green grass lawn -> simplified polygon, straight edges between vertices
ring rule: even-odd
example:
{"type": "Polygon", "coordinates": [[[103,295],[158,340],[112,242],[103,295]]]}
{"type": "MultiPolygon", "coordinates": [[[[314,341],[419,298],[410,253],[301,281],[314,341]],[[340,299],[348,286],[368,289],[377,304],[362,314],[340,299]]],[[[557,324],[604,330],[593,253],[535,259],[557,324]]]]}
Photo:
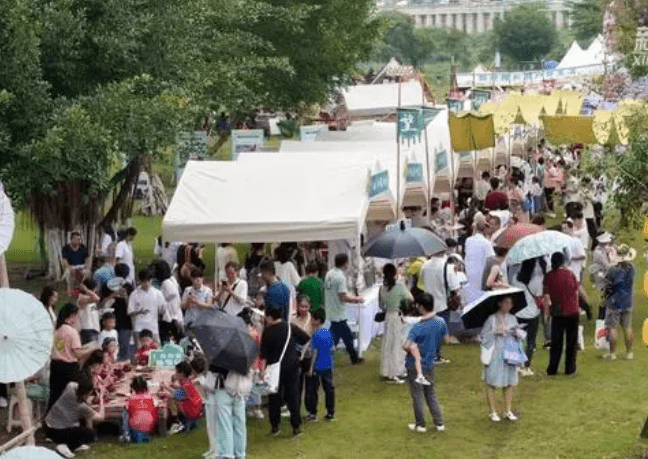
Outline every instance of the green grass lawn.
{"type": "MultiPolygon", "coordinates": [[[[552,378],[543,375],[549,351],[538,349],[533,365],[537,376],[522,379],[515,392],[514,408],[521,417],[517,423],[492,423],[488,418],[477,345],[446,346],[445,355],[452,362],[437,369],[438,394],[446,419],[447,432],[414,434],[406,428],[413,418],[408,391],[404,385],[389,385],[379,380],[379,340],[373,342],[364,365],[351,367],[344,352],[338,353],[336,370],[337,402],[337,420],[332,423],[320,422],[306,425],[302,438],[292,440],[287,419],[283,419],[284,434],[275,440],[268,435],[270,428],[267,420],[248,420],[248,450],[250,459],[281,458],[441,458],[496,458],[500,459],[539,458],[641,458],[647,447],[638,435],[648,413],[648,349],[641,342],[640,329],[645,316],[643,281],[642,243],[638,232],[634,240],[626,240],[639,250],[635,291],[635,360],[602,361],[601,352],[593,350],[593,323],[586,323],[586,349],[578,355],[578,375],[570,379],[562,375],[552,378]]],[[[199,459],[208,446],[203,428],[194,433],[156,440],[150,445],[126,446],[106,441],[80,456],[99,459],[174,458],[199,459]]],[[[154,239],[160,232],[160,218],[135,217],[134,221],[139,233],[134,245],[137,258],[141,264],[151,261],[154,239]]],[[[9,264],[33,260],[36,256],[35,234],[21,218],[18,232],[7,256],[9,264]]],[[[213,247],[209,247],[205,255],[209,270],[213,271],[213,247]]],[[[592,302],[597,306],[598,298],[587,283],[592,302]]],[[[321,400],[320,412],[325,409],[321,400]]]]}

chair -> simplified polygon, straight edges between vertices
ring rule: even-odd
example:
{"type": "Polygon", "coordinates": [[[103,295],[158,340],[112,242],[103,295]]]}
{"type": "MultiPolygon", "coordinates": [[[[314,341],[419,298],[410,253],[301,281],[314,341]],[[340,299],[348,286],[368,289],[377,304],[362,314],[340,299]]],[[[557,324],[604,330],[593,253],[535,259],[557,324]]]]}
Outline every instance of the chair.
{"type": "MultiPolygon", "coordinates": [[[[27,403],[29,411],[32,415],[32,424],[34,420],[40,420],[42,417],[41,405],[45,408],[49,395],[49,386],[46,384],[26,384],[27,403]],[[34,402],[36,402],[36,415],[34,419],[34,402]]],[[[7,432],[11,432],[14,427],[22,427],[20,416],[17,409],[18,399],[14,390],[11,394],[9,402],[7,422],[7,432]]]]}
{"type": "MultiPolygon", "coordinates": [[[[15,393],[11,393],[8,409],[7,424],[7,432],[10,433],[14,427],[22,427],[22,423],[17,409],[18,407],[18,399],[15,393]],[[14,417],[14,412],[18,415],[14,417]]],[[[33,413],[33,405],[30,399],[27,397],[27,402],[28,408],[30,413],[33,413]]]]}

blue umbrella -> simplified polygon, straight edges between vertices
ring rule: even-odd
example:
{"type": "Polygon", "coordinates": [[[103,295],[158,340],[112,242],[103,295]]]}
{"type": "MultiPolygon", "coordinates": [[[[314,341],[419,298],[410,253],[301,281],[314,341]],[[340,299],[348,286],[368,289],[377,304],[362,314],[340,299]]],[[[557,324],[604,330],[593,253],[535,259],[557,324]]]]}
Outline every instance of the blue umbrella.
{"type": "Polygon", "coordinates": [[[407,228],[402,220],[401,223],[386,231],[369,243],[365,251],[365,256],[389,259],[406,258],[432,255],[443,251],[447,249],[445,242],[435,235],[432,231],[420,228],[407,228]]]}

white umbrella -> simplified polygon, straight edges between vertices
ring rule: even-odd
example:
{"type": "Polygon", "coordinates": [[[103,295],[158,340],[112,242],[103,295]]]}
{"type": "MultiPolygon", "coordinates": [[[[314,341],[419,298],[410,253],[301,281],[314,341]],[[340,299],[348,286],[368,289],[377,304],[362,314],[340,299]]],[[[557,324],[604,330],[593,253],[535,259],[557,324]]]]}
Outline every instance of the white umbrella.
{"type": "Polygon", "coordinates": [[[50,316],[40,301],[28,293],[16,289],[0,288],[0,382],[7,383],[22,381],[33,375],[45,365],[50,355],[53,341],[53,327],[50,316]]]}
{"type": "Polygon", "coordinates": [[[13,237],[14,228],[15,224],[14,219],[14,213],[9,199],[4,192],[4,188],[0,182],[0,255],[4,254],[8,247],[13,237]]]}
{"type": "Polygon", "coordinates": [[[5,459],[61,459],[61,457],[55,452],[49,449],[43,447],[33,446],[25,446],[12,449],[2,456],[5,459]]]}

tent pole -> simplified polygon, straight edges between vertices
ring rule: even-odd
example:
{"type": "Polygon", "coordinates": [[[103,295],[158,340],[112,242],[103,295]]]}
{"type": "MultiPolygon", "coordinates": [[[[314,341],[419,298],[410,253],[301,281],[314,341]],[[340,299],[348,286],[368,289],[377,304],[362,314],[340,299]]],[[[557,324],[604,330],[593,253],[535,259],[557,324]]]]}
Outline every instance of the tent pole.
{"type": "MultiPolygon", "coordinates": [[[[24,381],[15,382],[16,397],[17,395],[19,409],[23,432],[31,431],[26,440],[26,445],[34,445],[35,441],[34,434],[32,430],[31,413],[29,412],[27,396],[24,381]]],[[[3,253],[0,257],[0,288],[9,288],[9,281],[5,257],[3,253]]]]}
{"type": "MultiPolygon", "coordinates": [[[[426,166],[427,188],[428,193],[426,201],[426,217],[428,221],[430,221],[432,193],[430,171],[429,150],[427,132],[427,124],[425,124],[424,133],[425,148],[426,166]]],[[[422,104],[424,108],[426,105],[425,94],[423,91],[422,98],[422,104]]]]}
{"type": "MultiPolygon", "coordinates": [[[[397,221],[400,217],[401,212],[400,197],[400,141],[397,134],[396,138],[397,144],[397,171],[396,169],[397,177],[396,204],[396,219],[397,221]]],[[[398,105],[396,121],[397,125],[397,132],[398,134],[398,111],[401,107],[401,79],[399,76],[398,87],[398,105]]]]}

